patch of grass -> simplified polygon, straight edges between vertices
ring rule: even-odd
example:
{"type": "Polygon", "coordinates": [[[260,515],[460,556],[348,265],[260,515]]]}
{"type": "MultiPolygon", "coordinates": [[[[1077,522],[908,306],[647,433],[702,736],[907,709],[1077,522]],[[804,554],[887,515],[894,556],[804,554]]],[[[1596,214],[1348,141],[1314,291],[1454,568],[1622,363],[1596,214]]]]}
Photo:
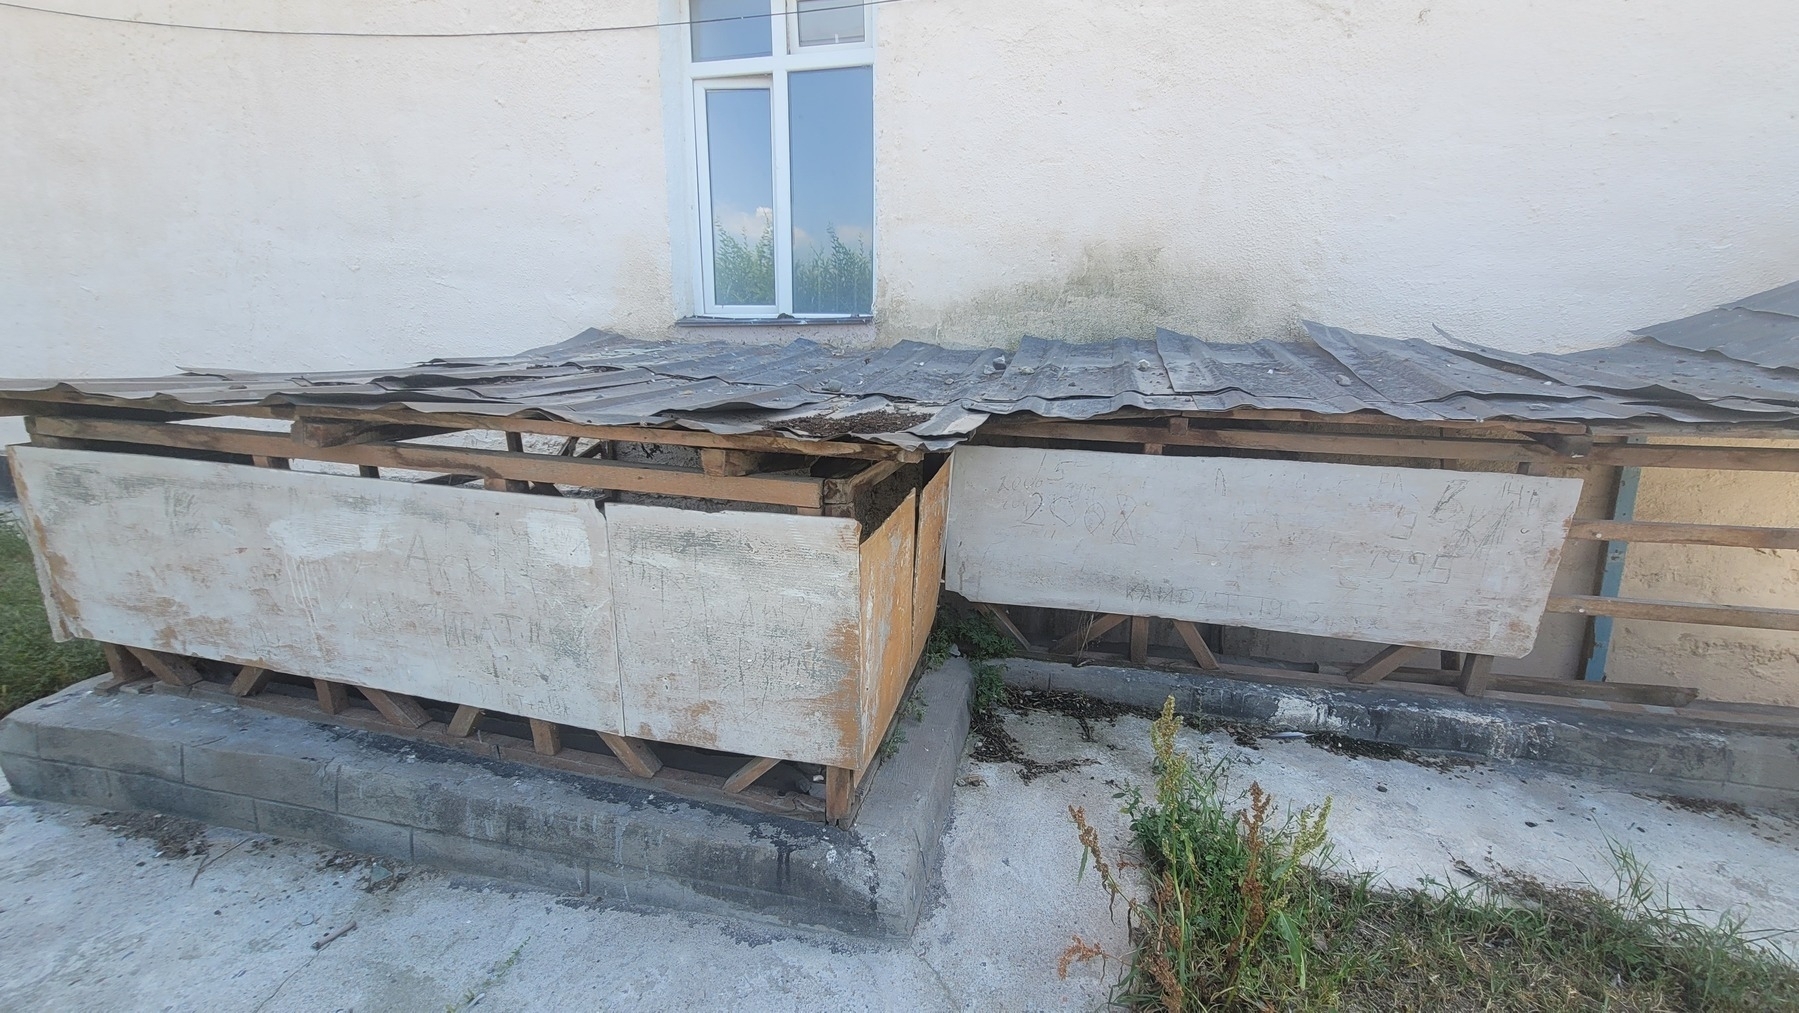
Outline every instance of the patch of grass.
{"type": "Polygon", "coordinates": [[[1059,969],[1084,960],[1118,961],[1121,971],[1111,999],[1124,1008],[1177,1011],[1353,1010],[1464,1011],[1750,1011],[1799,1009],[1799,968],[1762,945],[1770,936],[1746,931],[1742,921],[1730,916],[1709,920],[1671,904],[1629,850],[1613,846],[1616,891],[1550,885],[1504,871],[1464,887],[1380,888],[1370,875],[1344,876],[1331,871],[1327,800],[1319,807],[1277,813],[1273,799],[1255,783],[1239,794],[1228,789],[1222,764],[1174,748],[1180,726],[1170,699],[1152,728],[1156,778],[1148,798],[1135,788],[1120,793],[1139,857],[1133,866],[1107,858],[1083,810],[1071,808],[1083,849],[1083,873],[1091,863],[1114,903],[1129,912],[1132,952],[1117,956],[1076,936],[1059,969]]]}
{"type": "Polygon", "coordinates": [[[99,646],[89,641],[73,641],[60,644],[53,642],[28,543],[16,520],[0,514],[0,716],[73,683],[100,673],[106,668],[99,646]]]}

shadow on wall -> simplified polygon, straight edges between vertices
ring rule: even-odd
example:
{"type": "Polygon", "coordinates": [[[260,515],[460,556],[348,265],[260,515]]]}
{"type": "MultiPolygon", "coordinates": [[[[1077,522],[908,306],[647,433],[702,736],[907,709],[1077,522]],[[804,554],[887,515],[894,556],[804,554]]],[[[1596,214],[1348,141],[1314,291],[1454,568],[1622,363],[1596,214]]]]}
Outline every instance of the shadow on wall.
{"type": "Polygon", "coordinates": [[[1178,264],[1160,247],[1118,248],[1105,243],[1086,246],[1075,269],[1063,276],[992,289],[942,306],[920,306],[900,295],[883,299],[876,318],[884,321],[883,341],[910,339],[963,347],[1015,347],[1022,334],[1077,342],[1110,340],[1120,336],[1150,339],[1158,326],[1213,340],[1293,339],[1301,336],[1298,305],[1287,299],[1274,299],[1248,276],[1208,266],[1178,264]]]}

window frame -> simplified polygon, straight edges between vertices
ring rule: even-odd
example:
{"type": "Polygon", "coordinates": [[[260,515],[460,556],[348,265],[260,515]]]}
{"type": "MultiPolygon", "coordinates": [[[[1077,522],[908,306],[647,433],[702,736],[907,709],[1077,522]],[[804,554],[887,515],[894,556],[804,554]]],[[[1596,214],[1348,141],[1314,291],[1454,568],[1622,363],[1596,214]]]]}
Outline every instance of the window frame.
{"type": "MultiPolygon", "coordinates": [[[[793,312],[793,258],[790,123],[788,76],[807,71],[868,67],[873,74],[876,20],[871,6],[863,5],[864,37],[862,41],[799,46],[797,0],[768,0],[771,55],[704,61],[693,60],[693,24],[685,26],[682,43],[684,117],[689,157],[689,224],[698,261],[692,272],[692,296],[697,315],[706,319],[751,321],[793,320],[866,322],[872,318],[872,299],[868,314],[800,313],[793,312]],[[748,306],[714,302],[715,241],[711,218],[711,187],[708,140],[705,125],[706,91],[764,87],[770,91],[771,148],[773,156],[773,235],[775,282],[775,305],[748,306]]],[[[871,235],[870,259],[878,279],[878,251],[871,235]]],[[[692,2],[684,4],[689,22],[694,18],[692,2]]]]}

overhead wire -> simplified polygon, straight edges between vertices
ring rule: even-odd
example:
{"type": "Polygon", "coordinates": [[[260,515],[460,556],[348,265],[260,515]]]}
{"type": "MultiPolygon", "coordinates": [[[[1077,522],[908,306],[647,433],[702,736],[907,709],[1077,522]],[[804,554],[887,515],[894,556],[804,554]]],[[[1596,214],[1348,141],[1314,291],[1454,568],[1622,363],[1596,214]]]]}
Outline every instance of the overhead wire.
{"type": "MultiPolygon", "coordinates": [[[[796,11],[765,14],[561,29],[533,29],[469,32],[367,32],[265,29],[143,20],[32,6],[0,0],[0,8],[124,25],[248,35],[344,38],[431,39],[558,36],[646,30],[757,19],[776,16],[795,17],[796,11]]],[[[895,3],[903,0],[861,0],[855,2],[809,8],[806,14],[895,3]]]]}

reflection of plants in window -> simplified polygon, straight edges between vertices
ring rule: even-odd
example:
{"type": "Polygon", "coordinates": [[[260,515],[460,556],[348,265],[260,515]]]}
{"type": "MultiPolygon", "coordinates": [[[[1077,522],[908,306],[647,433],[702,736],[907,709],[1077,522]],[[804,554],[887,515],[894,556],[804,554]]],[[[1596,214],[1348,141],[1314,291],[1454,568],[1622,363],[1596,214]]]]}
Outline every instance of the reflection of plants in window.
{"type": "Polygon", "coordinates": [[[715,302],[720,305],[772,305],[775,301],[774,252],[772,226],[765,221],[761,237],[752,243],[747,234],[732,234],[715,218],[714,225],[714,260],[715,302]]]}
{"type": "Polygon", "coordinates": [[[872,301],[872,259],[866,244],[859,241],[853,249],[842,241],[834,225],[827,227],[828,247],[812,250],[809,260],[801,261],[796,257],[794,296],[795,313],[868,314],[872,301]]]}
{"type": "MultiPolygon", "coordinates": [[[[867,314],[872,306],[873,259],[866,243],[858,241],[854,248],[843,242],[833,225],[826,228],[828,245],[802,253],[796,250],[794,308],[797,313],[867,314]]],[[[714,265],[715,303],[724,306],[771,305],[775,302],[773,224],[765,223],[760,237],[752,241],[747,232],[736,235],[714,220],[714,265]]]]}

